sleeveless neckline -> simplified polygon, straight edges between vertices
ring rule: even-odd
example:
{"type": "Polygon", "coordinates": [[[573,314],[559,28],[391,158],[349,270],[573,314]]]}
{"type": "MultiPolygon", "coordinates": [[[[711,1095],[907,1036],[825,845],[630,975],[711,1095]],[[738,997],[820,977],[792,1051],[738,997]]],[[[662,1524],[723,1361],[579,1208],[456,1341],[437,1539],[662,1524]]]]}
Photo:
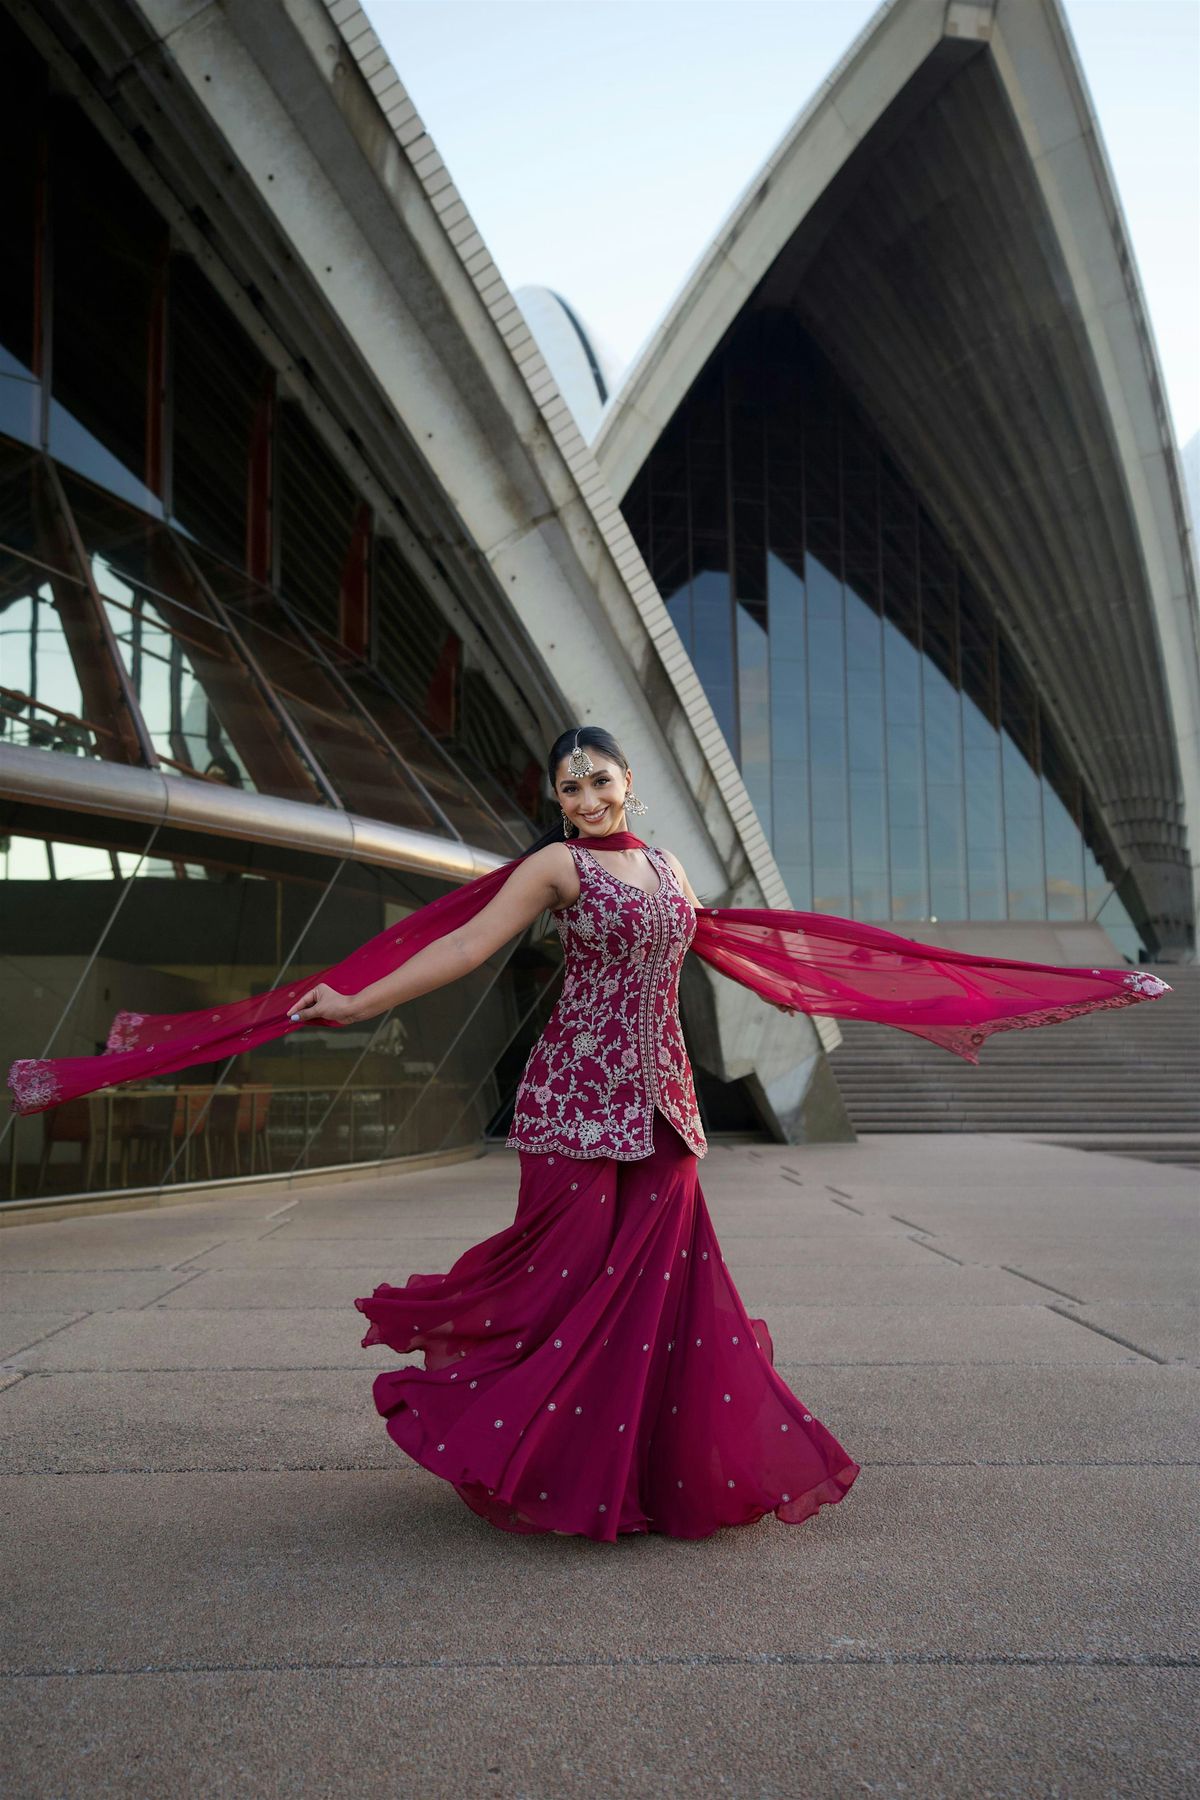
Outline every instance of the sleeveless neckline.
{"type": "Polygon", "coordinates": [[[591,865],[620,888],[640,894],[648,900],[657,900],[664,896],[666,884],[665,875],[655,853],[647,846],[644,852],[658,877],[658,886],[652,893],[635,884],[624,882],[605,867],[603,861],[592,852],[584,844],[573,843],[571,847],[585,850],[591,865]]]}

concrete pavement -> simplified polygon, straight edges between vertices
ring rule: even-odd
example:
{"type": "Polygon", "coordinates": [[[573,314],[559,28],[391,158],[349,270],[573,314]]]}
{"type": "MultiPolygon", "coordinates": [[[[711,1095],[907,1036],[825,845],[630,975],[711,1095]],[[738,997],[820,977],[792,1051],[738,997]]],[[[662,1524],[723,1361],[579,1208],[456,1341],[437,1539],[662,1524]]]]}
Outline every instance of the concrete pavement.
{"type": "Polygon", "coordinates": [[[784,1378],[863,1465],[851,1495],[798,1528],[769,1520],[698,1543],[638,1537],[611,1547],[495,1532],[393,1447],[371,1402],[370,1379],[394,1354],[363,1348],[353,1295],[435,1268],[512,1218],[518,1169],[512,1153],[368,1182],[18,1225],[0,1231],[3,1310],[0,1435],[12,1613],[4,1650],[8,1791],[25,1797],[95,1795],[633,1797],[1013,1796],[1179,1796],[1200,1791],[1195,1540],[1198,1364],[1196,1172],[1005,1138],[900,1136],[806,1149],[714,1145],[701,1176],[727,1260],[749,1309],[768,1318],[784,1378]]]}

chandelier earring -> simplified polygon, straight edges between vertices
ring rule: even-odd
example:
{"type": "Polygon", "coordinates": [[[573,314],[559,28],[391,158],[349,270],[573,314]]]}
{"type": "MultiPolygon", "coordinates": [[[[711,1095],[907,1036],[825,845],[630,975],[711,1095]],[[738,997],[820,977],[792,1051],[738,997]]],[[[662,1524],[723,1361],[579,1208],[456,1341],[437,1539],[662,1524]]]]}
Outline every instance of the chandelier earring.
{"type": "Polygon", "coordinates": [[[637,816],[644,815],[648,810],[647,805],[639,799],[631,788],[626,797],[625,806],[627,811],[637,816]]]}
{"type": "Polygon", "coordinates": [[[579,834],[577,828],[573,829],[571,825],[565,810],[560,807],[563,823],[563,836],[565,840],[579,834]]]}

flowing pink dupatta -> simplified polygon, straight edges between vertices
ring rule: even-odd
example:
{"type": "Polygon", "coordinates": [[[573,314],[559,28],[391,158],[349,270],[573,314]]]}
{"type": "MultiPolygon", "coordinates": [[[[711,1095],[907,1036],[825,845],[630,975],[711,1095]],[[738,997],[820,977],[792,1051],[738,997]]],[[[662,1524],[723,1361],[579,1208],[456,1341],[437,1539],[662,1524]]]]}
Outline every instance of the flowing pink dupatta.
{"type": "MultiPolygon", "coordinates": [[[[1032,1028],[1170,993],[1168,983],[1142,970],[1077,969],[975,955],[916,942],[879,927],[821,913],[785,910],[699,908],[692,950],[708,964],[771,1002],[812,1015],[874,1020],[924,1037],[975,1064],[979,1047],[992,1031],[1032,1028]]],[[[18,1059],[7,1074],[17,1114],[31,1114],[113,1084],[141,1082],[196,1064],[219,1061],[306,1027],[289,1019],[289,1005],[319,981],[353,994],[396,969],[427,945],[463,926],[491,900],[522,859],[518,858],[434,900],[371,939],[335,965],[255,997],[212,1008],[169,1015],[116,1014],[105,1053],[85,1058],[18,1059]]],[[[590,851],[646,849],[641,839],[626,831],[587,841],[590,851]]]]}

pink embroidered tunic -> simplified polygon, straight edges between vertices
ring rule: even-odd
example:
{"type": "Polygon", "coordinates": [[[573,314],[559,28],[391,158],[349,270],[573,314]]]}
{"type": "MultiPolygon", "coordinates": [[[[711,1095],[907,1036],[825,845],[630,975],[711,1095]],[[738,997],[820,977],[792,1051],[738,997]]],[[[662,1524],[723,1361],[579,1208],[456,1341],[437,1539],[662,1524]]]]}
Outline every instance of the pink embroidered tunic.
{"type": "Polygon", "coordinates": [[[698,1157],[707,1151],[679,1017],[678,991],[681,966],[696,929],[696,915],[664,853],[650,846],[644,851],[659,875],[659,888],[650,895],[609,873],[603,859],[573,840],[568,843],[579,873],[580,898],[553,915],[563,947],[565,963],[562,991],[544,1031],[531,1051],[517,1093],[508,1146],[529,1151],[634,1162],[652,1156],[655,1111],[660,1110],[698,1157]]]}

